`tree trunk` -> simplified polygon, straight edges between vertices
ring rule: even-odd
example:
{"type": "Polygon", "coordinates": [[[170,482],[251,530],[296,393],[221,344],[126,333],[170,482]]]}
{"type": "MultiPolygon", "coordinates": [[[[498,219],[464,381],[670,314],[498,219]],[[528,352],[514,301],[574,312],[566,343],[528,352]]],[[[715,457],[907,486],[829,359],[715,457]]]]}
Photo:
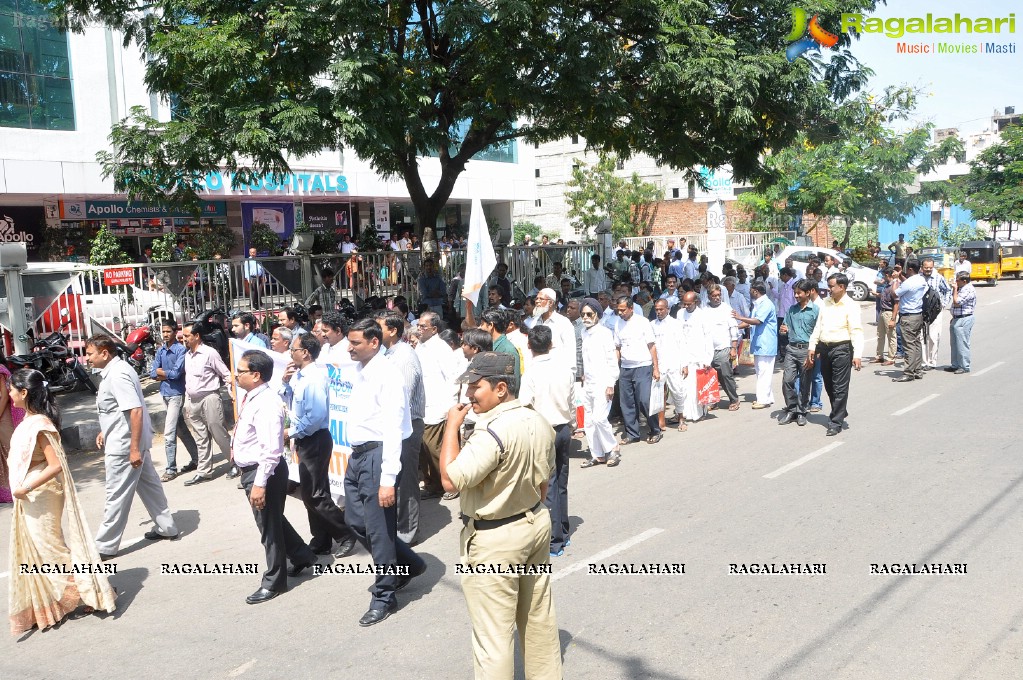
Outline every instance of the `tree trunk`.
{"type": "Polygon", "coordinates": [[[440,179],[436,188],[432,194],[428,194],[422,182],[416,157],[403,159],[403,176],[416,212],[416,220],[415,233],[421,237],[426,226],[436,229],[437,218],[450,197],[457,179],[464,169],[464,162],[460,163],[442,153],[441,162],[442,171],[440,179]]]}
{"type": "Polygon", "coordinates": [[[841,249],[843,252],[848,248],[849,240],[851,237],[851,230],[853,225],[853,221],[849,218],[845,218],[845,231],[843,239],[841,243],[841,249]]]}

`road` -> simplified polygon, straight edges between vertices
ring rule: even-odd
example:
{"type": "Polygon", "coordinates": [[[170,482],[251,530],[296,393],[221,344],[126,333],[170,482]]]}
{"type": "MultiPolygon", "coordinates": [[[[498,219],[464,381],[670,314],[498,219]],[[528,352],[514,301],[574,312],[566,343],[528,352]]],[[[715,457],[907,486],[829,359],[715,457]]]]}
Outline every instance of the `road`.
{"type": "MultiPolygon", "coordinates": [[[[1022,460],[1018,454],[1018,392],[1023,381],[1016,321],[1023,310],[1023,284],[1007,280],[994,289],[980,286],[971,375],[932,372],[916,383],[893,384],[894,370],[869,364],[852,378],[849,430],[827,439],[821,413],[806,427],[778,426],[769,411],[720,412],[683,433],[668,432],[661,444],[627,446],[621,467],[577,468],[585,453],[574,451],[569,506],[575,527],[571,547],[555,562],[555,597],[567,678],[709,678],[1019,678],[1023,645],[1022,460]],[[684,575],[589,574],[590,560],[605,564],[684,563],[684,575]],[[871,574],[871,565],[965,565],[965,574],[871,574]],[[731,573],[764,564],[825,565],[823,574],[731,573]]],[[[294,581],[291,592],[254,608],[243,601],[259,584],[256,575],[164,575],[161,563],[264,563],[249,509],[233,481],[221,478],[196,487],[165,485],[184,538],[152,544],[140,539],[149,521],[137,502],[113,582],[122,593],[115,615],[67,622],[60,629],[0,643],[0,678],[136,678],[146,672],[160,678],[310,678],[351,674],[363,678],[472,678],[470,631],[457,575],[457,502],[425,502],[422,553],[430,569],[399,595],[400,612],[378,626],[363,630],[355,623],[368,605],[369,576],[308,575],[294,581]]],[[[94,528],[102,511],[102,463],[95,454],[74,456],[77,485],[94,528]]],[[[287,513],[301,533],[307,530],[301,503],[290,499],[287,513]]],[[[0,551],[6,554],[11,510],[0,510],[0,551]]],[[[751,403],[754,380],[747,370],[739,385],[751,403]]],[[[873,355],[873,326],[867,325],[867,356],[873,355]]],[[[949,357],[947,327],[942,340],[942,361],[949,357]]],[[[361,549],[343,562],[369,561],[361,549]]],[[[774,388],[780,400],[780,371],[774,388]]]]}

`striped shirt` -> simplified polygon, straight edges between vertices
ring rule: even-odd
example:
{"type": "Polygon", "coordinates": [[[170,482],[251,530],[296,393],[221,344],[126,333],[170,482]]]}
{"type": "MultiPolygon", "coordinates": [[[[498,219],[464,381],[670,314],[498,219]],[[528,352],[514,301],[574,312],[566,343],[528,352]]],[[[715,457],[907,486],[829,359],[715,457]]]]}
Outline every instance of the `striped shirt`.
{"type": "Polygon", "coordinates": [[[407,343],[399,341],[386,350],[385,355],[394,365],[403,378],[404,384],[410,400],[409,407],[406,411],[408,422],[403,423],[403,440],[412,434],[411,420],[424,418],[426,399],[422,376],[422,369],[420,361],[413,348],[407,343]]]}
{"type": "Polygon", "coordinates": [[[971,282],[959,288],[958,293],[958,303],[953,303],[951,310],[953,318],[960,318],[974,314],[977,300],[974,287],[971,282]]]}

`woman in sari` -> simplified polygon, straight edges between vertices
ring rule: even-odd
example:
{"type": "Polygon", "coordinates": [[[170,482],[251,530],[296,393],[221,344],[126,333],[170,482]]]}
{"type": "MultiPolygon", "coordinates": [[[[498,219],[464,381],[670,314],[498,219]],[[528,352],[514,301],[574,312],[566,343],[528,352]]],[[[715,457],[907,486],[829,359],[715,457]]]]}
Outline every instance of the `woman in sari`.
{"type": "Polygon", "coordinates": [[[8,395],[11,374],[6,367],[0,364],[0,504],[13,503],[13,498],[8,477],[7,461],[11,439],[15,427],[20,423],[24,416],[24,410],[13,406],[8,395]]]}
{"type": "Polygon", "coordinates": [[[99,610],[113,612],[115,605],[115,594],[104,574],[88,572],[101,570],[100,559],[80,504],[60,440],[58,409],[46,387],[43,374],[33,369],[21,369],[12,375],[8,394],[13,405],[26,410],[26,416],[13,435],[9,454],[10,484],[15,498],[11,526],[9,608],[12,634],[18,635],[36,626],[43,629],[57,624],[83,604],[83,614],[99,610]],[[61,529],[65,510],[67,514],[67,534],[61,529]]]}

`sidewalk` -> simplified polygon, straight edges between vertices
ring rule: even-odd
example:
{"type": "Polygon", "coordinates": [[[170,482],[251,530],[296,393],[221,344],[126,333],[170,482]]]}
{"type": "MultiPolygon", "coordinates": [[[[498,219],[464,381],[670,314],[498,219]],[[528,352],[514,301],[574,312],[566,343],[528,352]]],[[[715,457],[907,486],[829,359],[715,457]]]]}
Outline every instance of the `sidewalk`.
{"type": "MultiPolygon", "coordinates": [[[[96,452],[95,440],[100,431],[95,396],[86,390],[79,390],[74,392],[57,395],[56,401],[61,417],[61,436],[64,447],[69,451],[96,452]]],[[[152,423],[154,438],[153,449],[163,450],[163,431],[166,413],[164,404],[159,392],[159,382],[147,379],[142,381],[143,392],[152,423]]],[[[227,390],[221,390],[224,401],[224,411],[227,418],[229,431],[233,424],[233,408],[227,390]]],[[[94,376],[94,380],[98,383],[100,377],[94,376]]]]}

